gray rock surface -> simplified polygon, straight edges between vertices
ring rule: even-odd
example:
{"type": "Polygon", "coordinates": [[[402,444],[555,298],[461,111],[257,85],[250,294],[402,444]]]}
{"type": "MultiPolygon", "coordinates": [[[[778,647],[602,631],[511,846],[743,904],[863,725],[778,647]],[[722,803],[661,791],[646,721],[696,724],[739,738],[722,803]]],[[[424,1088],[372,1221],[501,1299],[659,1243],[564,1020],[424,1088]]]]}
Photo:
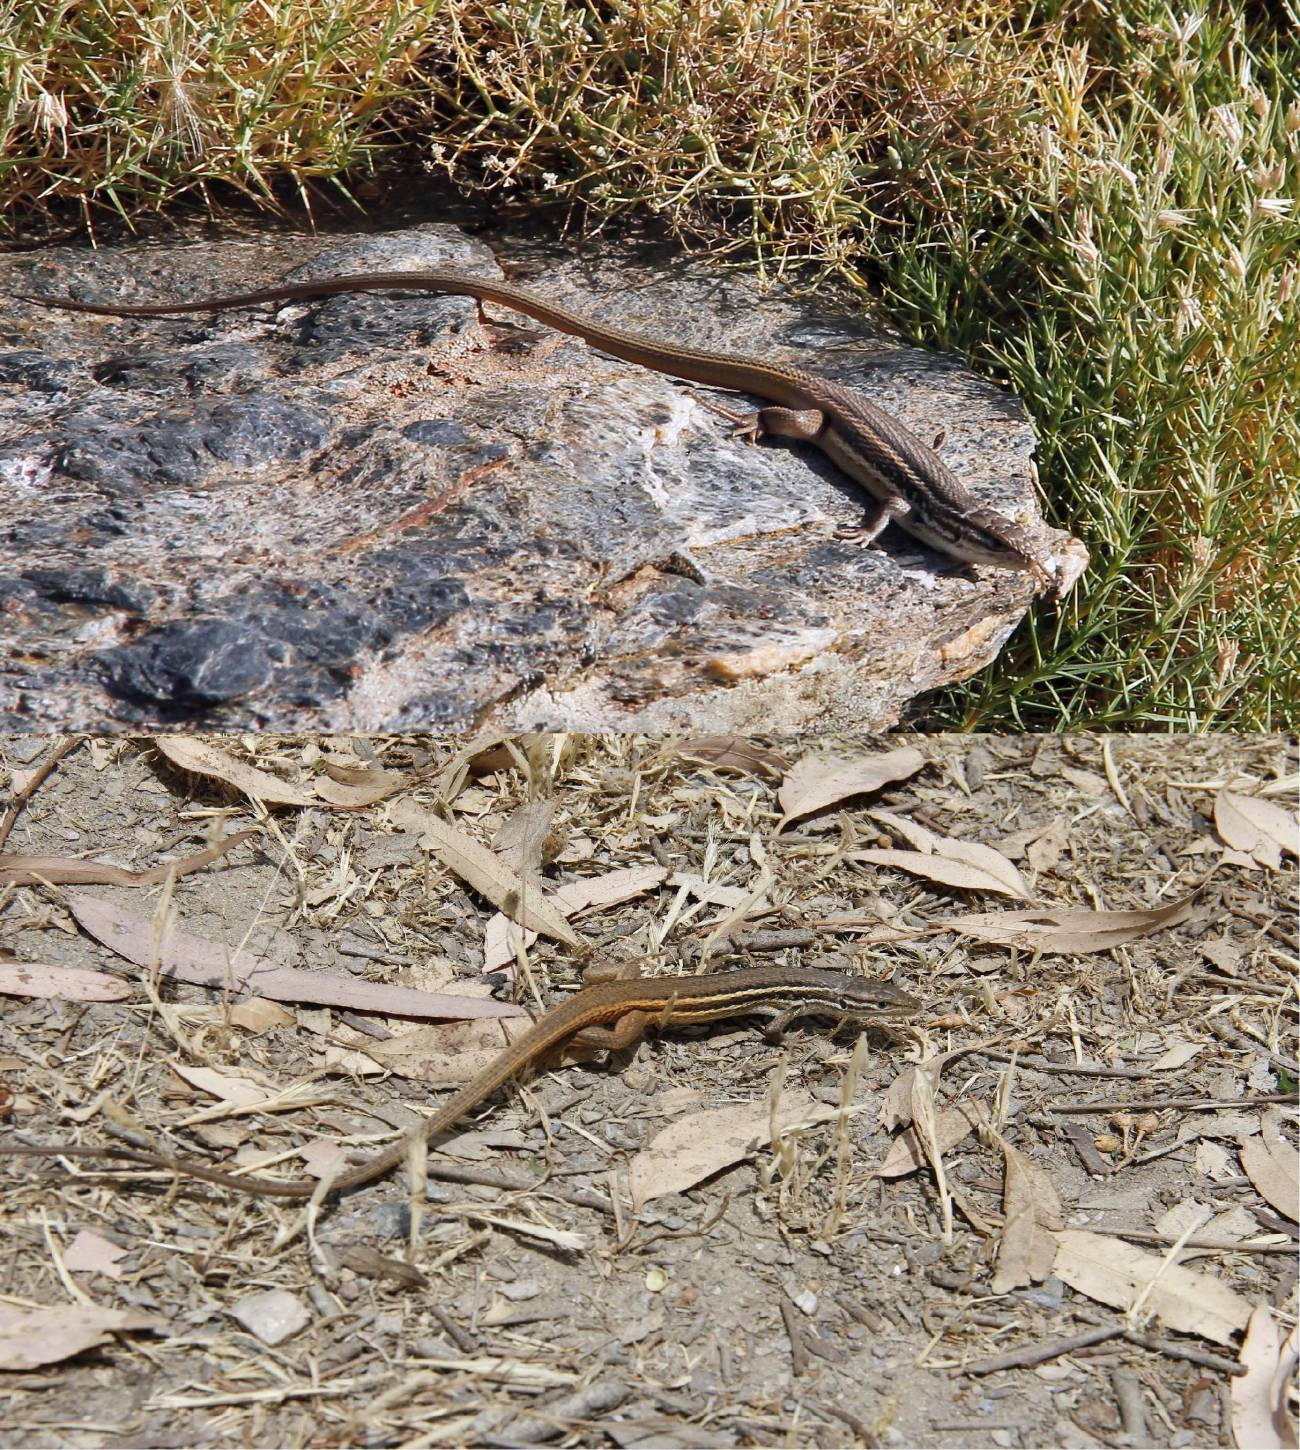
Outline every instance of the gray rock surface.
{"type": "MultiPolygon", "coordinates": [[[[417,293],[348,295],[273,308],[159,319],[117,319],[62,313],[7,299],[0,324],[0,729],[461,729],[470,727],[808,730],[890,726],[916,693],[964,677],[992,659],[1033,596],[1026,575],[956,567],[892,528],[870,549],[838,536],[862,522],[869,501],[813,448],[743,443],[681,383],[612,359],[497,307],[482,324],[472,300],[417,293]]],[[[1017,402],[953,363],[882,341],[839,306],[760,289],[740,274],[678,259],[649,265],[608,249],[588,258],[512,241],[497,252],[442,223],[373,236],[299,237],[0,257],[0,288],[133,303],[181,299],[342,273],[451,265],[514,278],[588,313],[646,333],[792,360],[856,386],[927,438],[944,431],[943,457],[975,493],[1010,516],[1039,527],[1031,490],[1032,435],[1017,402]]]]}

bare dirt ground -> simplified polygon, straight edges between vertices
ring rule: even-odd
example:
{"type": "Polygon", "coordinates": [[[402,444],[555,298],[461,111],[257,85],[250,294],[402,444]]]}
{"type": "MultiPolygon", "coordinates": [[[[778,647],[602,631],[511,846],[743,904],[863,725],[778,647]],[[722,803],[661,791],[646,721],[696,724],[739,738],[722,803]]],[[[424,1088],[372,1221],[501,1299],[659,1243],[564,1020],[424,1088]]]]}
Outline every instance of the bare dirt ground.
{"type": "Polygon", "coordinates": [[[920,1000],[909,1022],[833,1034],[834,1023],[796,1023],[778,1044],[745,1019],[652,1034],[630,1056],[559,1066],[497,1096],[428,1150],[428,1183],[403,1171],[314,1206],[256,1198],[132,1161],[80,1153],[0,1156],[0,1418],[6,1445],[1285,1445],[1289,1349],[1296,1318],[1296,756],[1291,743],[1263,738],[902,738],[773,745],[550,736],[467,747],[431,739],[228,738],[200,746],[139,741],[0,740],[0,781],[14,803],[0,827],[0,1147],[148,1148],[259,1176],[327,1175],[398,1141],[505,1041],[503,1018],[448,1022],[435,994],[542,1006],[565,999],[591,958],[672,974],[753,965],[827,967],[891,982],[920,1000]]]}

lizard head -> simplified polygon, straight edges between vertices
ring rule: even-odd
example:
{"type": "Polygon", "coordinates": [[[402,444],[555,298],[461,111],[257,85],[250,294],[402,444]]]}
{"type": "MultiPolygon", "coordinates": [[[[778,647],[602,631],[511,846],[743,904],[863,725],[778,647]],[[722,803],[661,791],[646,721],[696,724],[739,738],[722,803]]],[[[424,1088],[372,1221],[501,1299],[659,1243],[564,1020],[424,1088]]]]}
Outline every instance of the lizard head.
{"type": "Polygon", "coordinates": [[[1000,513],[986,507],[977,507],[968,514],[966,520],[967,530],[961,546],[962,556],[972,562],[1031,572],[1043,588],[1058,588],[1059,574],[1052,556],[1037,544],[1023,527],[1000,513]]]}

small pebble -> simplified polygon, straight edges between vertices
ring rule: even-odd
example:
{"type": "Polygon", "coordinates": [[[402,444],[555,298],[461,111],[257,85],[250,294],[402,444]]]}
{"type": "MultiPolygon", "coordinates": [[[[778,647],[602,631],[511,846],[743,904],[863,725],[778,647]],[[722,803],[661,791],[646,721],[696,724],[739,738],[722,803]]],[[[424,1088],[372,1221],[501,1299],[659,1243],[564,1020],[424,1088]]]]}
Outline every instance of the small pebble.
{"type": "Polygon", "coordinates": [[[268,1346],[278,1345],[301,1330],[310,1321],[308,1311],[300,1299],[286,1290],[274,1289],[244,1296],[236,1302],[231,1311],[234,1317],[251,1333],[268,1346]]]}

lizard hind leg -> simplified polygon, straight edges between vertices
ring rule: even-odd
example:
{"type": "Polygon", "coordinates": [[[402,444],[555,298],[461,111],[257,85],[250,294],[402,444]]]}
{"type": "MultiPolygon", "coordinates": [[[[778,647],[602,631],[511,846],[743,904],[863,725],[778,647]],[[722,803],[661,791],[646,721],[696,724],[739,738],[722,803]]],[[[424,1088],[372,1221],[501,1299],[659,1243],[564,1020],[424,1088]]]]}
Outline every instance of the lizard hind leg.
{"type": "Polygon", "coordinates": [[[808,442],[815,441],[823,431],[826,421],[824,413],[817,409],[795,409],[778,406],[767,406],[753,410],[730,409],[712,399],[694,392],[690,395],[708,410],[723,418],[731,424],[733,435],[754,443],[766,436],[777,436],[808,442]]]}

